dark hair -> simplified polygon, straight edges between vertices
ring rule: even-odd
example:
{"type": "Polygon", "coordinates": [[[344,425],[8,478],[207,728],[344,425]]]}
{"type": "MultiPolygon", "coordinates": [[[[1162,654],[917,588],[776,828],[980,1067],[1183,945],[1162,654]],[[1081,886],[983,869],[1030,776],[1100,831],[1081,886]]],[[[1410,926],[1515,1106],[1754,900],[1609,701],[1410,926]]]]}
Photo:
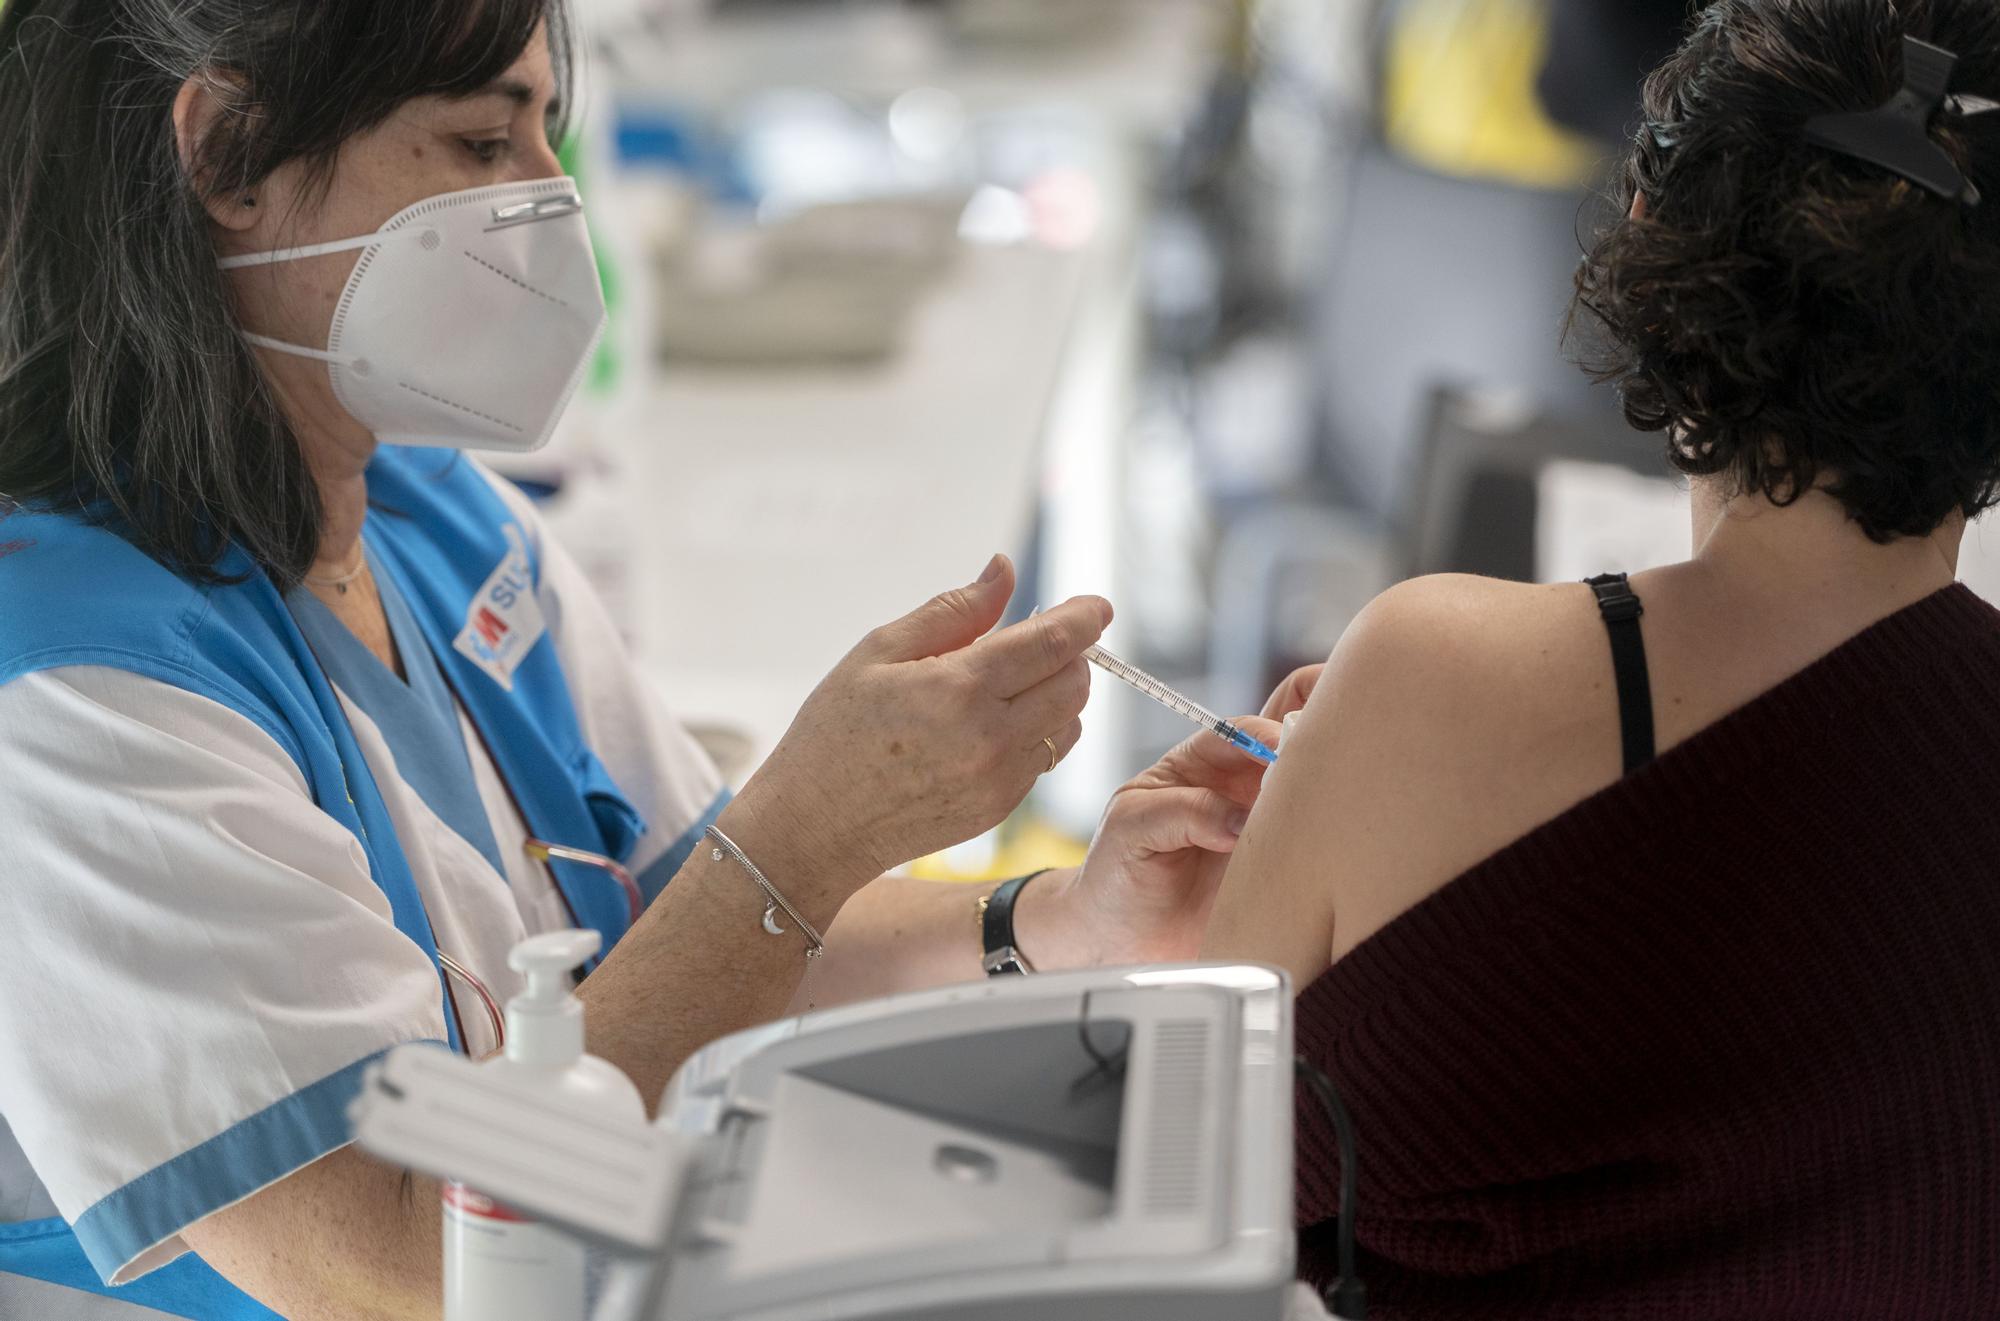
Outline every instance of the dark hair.
{"type": "Polygon", "coordinates": [[[0,333],[0,503],[75,510],[117,529],[153,557],[201,581],[216,581],[215,563],[233,540],[286,587],[302,576],[318,549],[321,500],[297,441],[236,329],[208,229],[204,199],[251,188],[288,161],[307,162],[309,183],[326,187],[340,146],[418,95],[472,95],[514,64],[545,20],[560,78],[566,74],[567,30],[562,0],[0,0],[0,333]],[[171,110],[183,82],[204,69],[224,75],[240,99],[196,148],[191,168],[181,162],[171,110]]]}
{"type": "Polygon", "coordinates": [[[1580,267],[1572,325],[1586,315],[1604,332],[1602,350],[1586,365],[1621,388],[1626,418],[1638,429],[1666,432],[1671,462],[1688,475],[1728,474],[1739,488],[1787,504],[1818,485],[1837,498],[1875,541],[1932,533],[1954,509],[1972,517],[2000,500],[2000,114],[1966,116],[1949,109],[1932,118],[1932,135],[1985,197],[1983,206],[1943,198],[1884,169],[1807,143],[1805,121],[1824,112],[1872,110],[1902,88],[1905,33],[1960,55],[1953,92],[2000,97],[2000,7],[1991,0],[1720,0],[1698,13],[1685,45],[1645,82],[1644,119],[1624,167],[1619,215],[1644,194],[1645,218],[1612,222],[1580,267]]]}

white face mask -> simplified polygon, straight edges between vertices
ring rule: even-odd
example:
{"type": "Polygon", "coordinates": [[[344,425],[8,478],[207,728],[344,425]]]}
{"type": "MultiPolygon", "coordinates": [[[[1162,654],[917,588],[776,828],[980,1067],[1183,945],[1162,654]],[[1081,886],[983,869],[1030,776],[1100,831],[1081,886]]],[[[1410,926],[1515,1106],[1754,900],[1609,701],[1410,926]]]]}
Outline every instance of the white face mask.
{"type": "Polygon", "coordinates": [[[528,452],[545,443],[589,364],[607,321],[601,286],[576,184],[567,177],[448,193],[417,203],[391,218],[376,233],[352,239],[223,259],[222,270],[289,261],[363,248],[337,307],[324,351],[244,333],[252,345],[328,362],[335,395],[345,409],[383,443],[528,452]]]}

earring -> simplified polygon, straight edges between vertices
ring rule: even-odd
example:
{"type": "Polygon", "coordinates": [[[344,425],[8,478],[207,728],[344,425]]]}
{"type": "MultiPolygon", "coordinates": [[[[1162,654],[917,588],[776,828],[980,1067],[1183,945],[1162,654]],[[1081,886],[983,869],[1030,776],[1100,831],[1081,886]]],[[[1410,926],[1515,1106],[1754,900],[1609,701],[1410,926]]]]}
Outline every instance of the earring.
{"type": "Polygon", "coordinates": [[[242,206],[254,208],[257,205],[254,196],[245,196],[242,202],[242,206]]]}

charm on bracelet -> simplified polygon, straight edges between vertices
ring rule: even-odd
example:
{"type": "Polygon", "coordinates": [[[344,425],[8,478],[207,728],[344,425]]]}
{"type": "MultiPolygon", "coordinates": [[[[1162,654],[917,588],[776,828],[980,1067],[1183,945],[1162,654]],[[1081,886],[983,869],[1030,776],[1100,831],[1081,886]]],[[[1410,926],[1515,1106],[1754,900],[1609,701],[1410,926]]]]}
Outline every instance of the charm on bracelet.
{"type": "Polygon", "coordinates": [[[824,954],[825,946],[822,936],[777,889],[745,853],[716,826],[710,825],[704,831],[704,836],[714,842],[710,852],[711,861],[722,862],[726,856],[734,859],[758,886],[766,900],[761,923],[764,932],[774,936],[786,935],[788,929],[779,923],[778,915],[781,911],[809,942],[804,956],[812,960],[824,954]]]}

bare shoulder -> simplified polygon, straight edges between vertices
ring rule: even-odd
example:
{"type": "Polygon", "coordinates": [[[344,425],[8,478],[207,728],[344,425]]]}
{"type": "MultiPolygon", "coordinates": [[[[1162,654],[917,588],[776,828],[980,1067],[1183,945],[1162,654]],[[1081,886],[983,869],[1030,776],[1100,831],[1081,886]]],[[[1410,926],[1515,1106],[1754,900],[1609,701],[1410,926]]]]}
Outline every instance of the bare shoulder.
{"type": "Polygon", "coordinates": [[[1242,957],[1276,955],[1302,979],[1354,945],[1488,855],[1618,777],[1616,702],[1603,630],[1589,591],[1578,584],[1542,586],[1449,575],[1412,580],[1384,592],[1348,627],[1264,791],[1218,903],[1214,953],[1242,957]],[[1300,924],[1311,938],[1281,951],[1274,919],[1300,924]],[[1285,905],[1271,905],[1273,890],[1291,892],[1285,905]]]}
{"type": "Polygon", "coordinates": [[[1575,618],[1590,598],[1579,584],[1527,584],[1460,574],[1442,574],[1407,580],[1384,591],[1354,620],[1335,649],[1335,658],[1346,652],[1365,662],[1387,660],[1401,666],[1410,664],[1473,675],[1510,656],[1514,650],[1532,644],[1539,652],[1550,642],[1550,631],[1575,618]]]}
{"type": "Polygon", "coordinates": [[[1418,745],[1440,744],[1458,764],[1480,761],[1490,754],[1517,755],[1523,739],[1568,741],[1582,694],[1610,685],[1603,635],[1589,591],[1578,584],[1532,585],[1459,575],[1441,575],[1407,581],[1384,592],[1354,621],[1335,648],[1321,689],[1330,705],[1348,707],[1342,726],[1349,737],[1366,735],[1418,745]]]}

